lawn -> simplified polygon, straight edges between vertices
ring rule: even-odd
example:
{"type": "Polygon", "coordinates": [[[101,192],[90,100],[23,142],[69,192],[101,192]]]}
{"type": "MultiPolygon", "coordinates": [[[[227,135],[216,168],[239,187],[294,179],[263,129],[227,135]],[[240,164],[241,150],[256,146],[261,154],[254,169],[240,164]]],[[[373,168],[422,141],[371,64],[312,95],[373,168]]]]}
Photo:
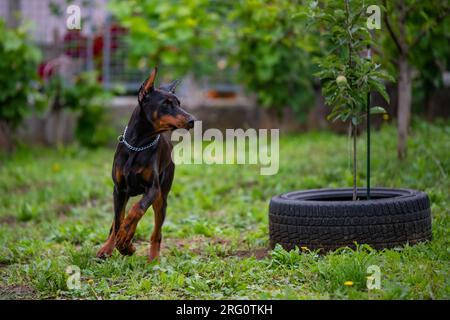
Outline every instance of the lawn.
{"type": "MultiPolygon", "coordinates": [[[[150,209],[139,224],[135,238],[137,253],[131,257],[122,257],[117,252],[107,261],[95,260],[95,252],[107,236],[112,218],[112,184],[110,173],[114,149],[91,150],[70,146],[57,149],[20,147],[13,156],[0,156],[0,298],[123,299],[248,299],[450,299],[449,198],[450,150],[450,123],[442,122],[433,125],[415,120],[409,145],[408,159],[402,162],[396,159],[396,132],[394,126],[387,125],[373,135],[373,186],[418,188],[427,192],[432,202],[433,240],[428,243],[382,251],[375,251],[366,246],[359,246],[356,250],[346,249],[325,255],[303,249],[287,252],[280,248],[268,252],[268,203],[272,195],[296,189],[351,186],[352,179],[350,168],[350,147],[348,137],[325,132],[282,136],[280,143],[280,170],[276,176],[261,176],[257,165],[185,165],[177,167],[174,184],[170,195],[166,222],[163,228],[162,258],[158,263],[147,264],[146,254],[153,221],[153,213],[150,209]],[[367,268],[377,264],[381,270],[381,290],[366,289],[367,268]],[[81,287],[68,290],[66,268],[72,264],[81,269],[81,287]]],[[[360,186],[365,184],[365,142],[362,136],[357,143],[362,155],[360,159],[360,186]]]]}

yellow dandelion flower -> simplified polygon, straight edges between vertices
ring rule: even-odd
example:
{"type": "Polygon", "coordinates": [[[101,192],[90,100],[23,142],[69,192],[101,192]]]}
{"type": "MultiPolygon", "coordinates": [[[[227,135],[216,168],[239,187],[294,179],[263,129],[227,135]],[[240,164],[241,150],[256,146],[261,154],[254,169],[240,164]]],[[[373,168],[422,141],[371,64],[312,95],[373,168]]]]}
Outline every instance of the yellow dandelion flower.
{"type": "Polygon", "coordinates": [[[308,247],[306,246],[302,246],[301,249],[304,250],[308,250],[308,247]]]}
{"type": "Polygon", "coordinates": [[[92,285],[94,282],[94,280],[92,279],[90,279],[87,281],[89,285],[92,285]]]}
{"type": "Polygon", "coordinates": [[[352,281],[345,281],[344,284],[345,286],[349,286],[349,287],[354,285],[354,282],[352,281]]]}
{"type": "Polygon", "coordinates": [[[387,121],[388,119],[389,121],[389,114],[385,113],[383,115],[383,120],[387,121]]]}

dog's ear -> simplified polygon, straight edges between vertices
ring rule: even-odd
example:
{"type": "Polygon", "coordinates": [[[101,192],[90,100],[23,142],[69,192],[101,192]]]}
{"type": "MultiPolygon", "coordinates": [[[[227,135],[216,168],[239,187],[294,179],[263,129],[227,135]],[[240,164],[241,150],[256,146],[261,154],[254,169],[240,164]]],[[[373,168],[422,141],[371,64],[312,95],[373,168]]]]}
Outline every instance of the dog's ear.
{"type": "Polygon", "coordinates": [[[159,88],[165,91],[170,92],[174,94],[177,87],[181,81],[177,79],[168,84],[164,85],[163,85],[159,88]]]}
{"type": "Polygon", "coordinates": [[[146,94],[154,90],[154,83],[157,73],[157,67],[154,67],[154,68],[147,79],[141,86],[138,93],[138,99],[139,103],[142,101],[146,94]]]}

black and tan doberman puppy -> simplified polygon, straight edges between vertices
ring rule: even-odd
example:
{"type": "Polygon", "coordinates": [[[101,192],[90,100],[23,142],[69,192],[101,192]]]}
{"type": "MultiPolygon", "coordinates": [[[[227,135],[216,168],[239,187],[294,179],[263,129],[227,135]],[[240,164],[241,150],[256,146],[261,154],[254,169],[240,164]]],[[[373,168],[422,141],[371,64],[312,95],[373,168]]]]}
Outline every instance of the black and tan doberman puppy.
{"type": "Polygon", "coordinates": [[[132,255],[135,251],[132,241],[138,223],[149,207],[153,205],[154,215],[154,229],[150,239],[149,261],[159,258],[160,246],[162,237],[161,230],[165,218],[168,194],[172,184],[175,166],[171,158],[172,146],[170,140],[160,133],[180,128],[189,129],[193,127],[195,118],[180,107],[180,102],[175,93],[176,81],[158,88],[153,87],[157,71],[156,67],[141,87],[138,94],[138,103],[123,134],[120,138],[113,161],[112,176],[114,187],[113,195],[114,201],[114,217],[109,236],[105,243],[97,253],[97,257],[104,258],[110,256],[116,247],[122,255],[132,255]],[[125,218],[125,210],[129,197],[143,194],[142,198],[131,208],[127,216],[125,218]]]}

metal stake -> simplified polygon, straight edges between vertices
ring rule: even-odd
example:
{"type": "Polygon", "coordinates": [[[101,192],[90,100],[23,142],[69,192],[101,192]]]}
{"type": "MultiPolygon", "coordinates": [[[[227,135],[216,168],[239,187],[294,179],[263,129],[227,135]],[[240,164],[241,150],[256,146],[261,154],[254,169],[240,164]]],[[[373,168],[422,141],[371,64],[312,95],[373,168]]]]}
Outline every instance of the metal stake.
{"type": "MultiPolygon", "coordinates": [[[[370,142],[371,140],[370,135],[371,131],[370,122],[370,105],[371,95],[370,90],[367,95],[367,120],[366,118],[367,124],[367,176],[367,200],[370,200],[370,180],[371,174],[370,170],[371,148],[370,142]]],[[[371,49],[370,45],[368,45],[367,54],[367,59],[371,61],[371,49]]]]}

